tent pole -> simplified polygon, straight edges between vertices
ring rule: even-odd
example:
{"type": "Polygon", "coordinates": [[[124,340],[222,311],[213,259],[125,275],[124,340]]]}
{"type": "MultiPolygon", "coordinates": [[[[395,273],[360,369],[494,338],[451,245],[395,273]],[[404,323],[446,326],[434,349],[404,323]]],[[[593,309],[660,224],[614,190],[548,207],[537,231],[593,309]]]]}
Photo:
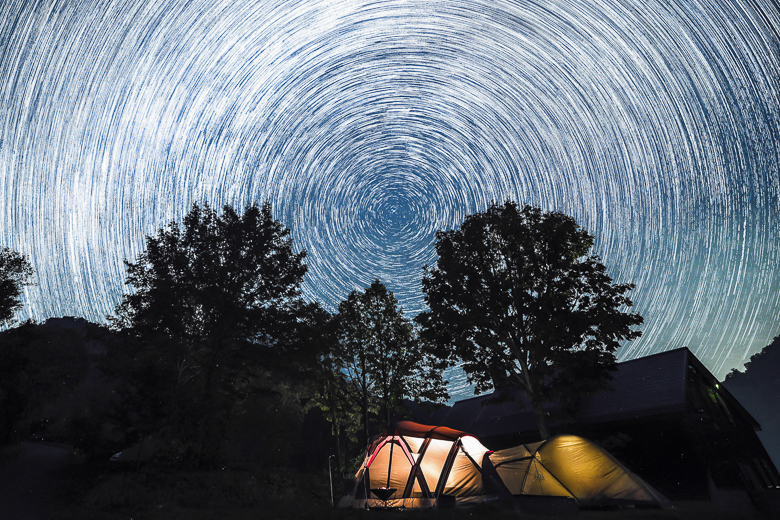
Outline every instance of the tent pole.
{"type": "MultiPolygon", "coordinates": [[[[575,501],[579,504],[580,502],[579,498],[573,493],[568,488],[563,482],[559,479],[545,466],[541,460],[541,456],[539,452],[548,442],[550,440],[544,440],[536,449],[533,453],[532,464],[537,464],[543,468],[573,497],[575,501]]],[[[538,468],[533,467],[537,473],[538,473],[538,468]]],[[[541,483],[539,487],[542,487],[541,483]]],[[[527,480],[527,473],[526,478],[527,480]]]]}
{"type": "Polygon", "coordinates": [[[332,481],[332,477],[331,460],[334,456],[335,455],[330,455],[328,459],[329,473],[330,490],[331,500],[331,506],[334,507],[333,485],[332,481]]]}
{"type": "Polygon", "coordinates": [[[391,477],[392,463],[393,452],[395,441],[394,437],[391,443],[390,454],[388,462],[388,468],[387,479],[386,488],[390,488],[391,477]]]}
{"type": "Polygon", "coordinates": [[[368,503],[370,496],[370,490],[368,481],[369,477],[368,473],[369,471],[369,461],[368,461],[370,454],[370,444],[366,450],[366,457],[363,464],[363,473],[362,477],[364,489],[364,494],[366,498],[365,505],[365,509],[370,509],[368,503]]]}
{"type": "Polygon", "coordinates": [[[460,437],[453,443],[453,444],[440,474],[435,493],[434,507],[438,507],[438,501],[443,492],[444,489],[455,458],[462,445],[460,437]]]}

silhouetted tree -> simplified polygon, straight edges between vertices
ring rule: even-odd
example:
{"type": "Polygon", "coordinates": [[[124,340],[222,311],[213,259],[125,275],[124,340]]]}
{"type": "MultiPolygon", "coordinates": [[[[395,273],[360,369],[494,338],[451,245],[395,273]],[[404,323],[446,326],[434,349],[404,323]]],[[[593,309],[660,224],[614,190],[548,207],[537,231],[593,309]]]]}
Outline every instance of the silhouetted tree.
{"type": "Polygon", "coordinates": [[[23,287],[30,285],[33,274],[32,266],[26,256],[4,246],[0,251],[0,326],[7,324],[13,317],[17,310],[22,307],[21,295],[23,287]]]}
{"type": "Polygon", "coordinates": [[[398,409],[403,398],[439,401],[447,397],[443,379],[441,361],[423,348],[411,321],[406,319],[395,298],[380,281],[376,280],[364,292],[354,291],[340,304],[337,317],[339,347],[335,354],[336,366],[346,373],[348,387],[355,400],[360,403],[364,442],[369,439],[369,413],[376,398],[383,411],[385,425],[389,424],[393,410],[398,409]]]}
{"type": "Polygon", "coordinates": [[[19,426],[27,408],[29,399],[28,391],[31,379],[29,369],[31,362],[27,352],[27,344],[28,328],[23,325],[10,331],[6,331],[0,335],[0,446],[19,441],[19,426]]]}
{"type": "Polygon", "coordinates": [[[630,340],[640,336],[640,332],[631,328],[642,323],[641,316],[621,310],[632,305],[626,294],[634,285],[613,283],[600,259],[591,252],[593,237],[578,225],[573,218],[557,212],[543,212],[538,208],[526,205],[521,209],[513,202],[492,204],[486,211],[467,216],[459,229],[437,233],[436,250],[439,256],[435,267],[426,267],[422,285],[429,309],[417,316],[426,337],[439,345],[440,356],[463,361],[463,369],[478,391],[490,390],[495,384],[515,386],[528,396],[542,438],[550,437],[543,402],[553,400],[570,400],[579,394],[603,387],[616,363],[614,352],[623,340],[630,340]]]}
{"type": "MultiPolygon", "coordinates": [[[[351,398],[347,379],[340,360],[337,356],[340,347],[337,336],[337,318],[323,310],[318,326],[318,338],[323,351],[319,361],[313,366],[307,377],[311,384],[305,408],[309,414],[315,408],[320,410],[324,419],[329,423],[331,440],[335,449],[336,465],[339,472],[345,467],[346,458],[354,455],[358,456],[358,451],[351,453],[349,448],[358,444],[357,438],[361,425],[360,402],[351,398]]],[[[366,446],[361,446],[357,450],[362,450],[366,446]]]]}
{"type": "Polygon", "coordinates": [[[746,363],[743,371],[733,369],[726,377],[723,382],[726,387],[745,407],[761,425],[761,430],[758,434],[775,464],[780,467],[780,336],[776,336],[773,341],[759,352],[752,355],[746,363]]]}
{"type": "Polygon", "coordinates": [[[128,395],[134,395],[140,414],[147,414],[139,422],[153,425],[165,424],[174,429],[173,435],[203,463],[216,456],[227,434],[230,419],[242,401],[258,393],[275,391],[276,381],[295,363],[312,363],[315,357],[305,336],[312,330],[306,325],[316,314],[318,306],[304,303],[299,292],[305,271],[305,252],[294,253],[288,229],[272,217],[270,203],[250,205],[241,216],[227,204],[220,215],[208,206],[194,205],[179,226],[175,221],[146,240],[146,249],[135,262],[127,262],[127,283],[134,291],[124,296],[111,320],[114,327],[125,332],[128,339],[123,352],[117,353],[114,363],[134,383],[128,395]]]}
{"type": "Polygon", "coordinates": [[[60,435],[59,441],[74,441],[64,438],[62,432],[56,433],[57,422],[64,423],[71,419],[63,408],[63,403],[84,380],[90,364],[85,337],[76,330],[28,321],[17,327],[0,332],[0,444],[14,442],[27,436],[32,428],[46,434],[60,435]],[[60,409],[51,409],[55,403],[59,404],[60,409]]]}
{"type": "Polygon", "coordinates": [[[341,363],[335,356],[335,350],[329,350],[323,358],[315,375],[316,390],[312,394],[308,404],[308,408],[319,408],[330,425],[330,435],[334,444],[337,470],[340,472],[344,470],[347,458],[358,455],[365,445],[358,442],[358,433],[363,434],[362,425],[362,401],[354,399],[354,391],[341,368],[341,363]],[[357,448],[350,451],[350,447],[357,448]]]}
{"type": "Polygon", "coordinates": [[[744,363],[744,370],[741,371],[734,367],[724,380],[724,383],[738,384],[744,384],[749,382],[752,378],[757,378],[773,385],[775,389],[772,395],[774,403],[780,403],[780,336],[776,336],[772,341],[759,352],[752,355],[748,361],[744,363]]]}

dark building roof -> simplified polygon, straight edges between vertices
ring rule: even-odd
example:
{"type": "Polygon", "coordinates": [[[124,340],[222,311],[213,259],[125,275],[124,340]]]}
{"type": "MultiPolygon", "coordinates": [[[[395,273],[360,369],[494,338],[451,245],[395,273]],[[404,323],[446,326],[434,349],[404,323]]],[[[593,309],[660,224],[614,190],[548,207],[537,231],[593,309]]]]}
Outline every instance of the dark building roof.
{"type": "Polygon", "coordinates": [[[577,411],[578,419],[589,422],[620,419],[659,414],[681,412],[685,411],[686,397],[685,391],[688,357],[692,355],[686,347],[633,360],[619,364],[611,382],[612,390],[599,392],[582,400],[577,411]]]}
{"type": "MultiPolygon", "coordinates": [[[[715,387],[717,380],[686,347],[625,362],[619,364],[610,384],[612,388],[581,398],[575,413],[576,419],[582,424],[588,424],[635,419],[667,414],[684,414],[688,405],[686,390],[687,372],[692,369],[701,373],[715,387]]],[[[453,428],[469,432],[480,438],[486,438],[536,430],[536,422],[527,399],[515,390],[504,389],[496,392],[457,402],[438,423],[453,428]]],[[[728,395],[731,406],[755,429],[760,429],[755,421],[734,398],[728,395]]],[[[554,406],[545,408],[554,411],[554,406]]]]}

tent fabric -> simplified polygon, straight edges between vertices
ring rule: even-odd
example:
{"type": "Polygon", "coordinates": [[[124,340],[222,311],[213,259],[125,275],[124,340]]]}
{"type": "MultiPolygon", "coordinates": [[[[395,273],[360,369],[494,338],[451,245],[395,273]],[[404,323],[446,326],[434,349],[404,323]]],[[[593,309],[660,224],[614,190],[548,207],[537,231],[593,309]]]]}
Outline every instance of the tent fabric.
{"type": "Polygon", "coordinates": [[[452,441],[432,439],[427,447],[424,458],[420,462],[420,468],[429,490],[435,490],[452,446],[452,441]]]}
{"type": "Polygon", "coordinates": [[[356,475],[354,490],[339,502],[339,507],[368,508],[408,508],[433,507],[444,500],[460,503],[484,500],[495,495],[483,479],[482,461],[488,450],[474,437],[464,432],[444,427],[429,426],[404,421],[397,424],[393,431],[373,438],[360,469],[356,475]]]}
{"type": "Polygon", "coordinates": [[[597,445],[583,438],[571,435],[561,435],[542,442],[514,447],[488,454],[490,461],[511,494],[519,495],[571,496],[581,505],[597,505],[609,503],[622,503],[664,505],[668,500],[597,445]]]}
{"type": "Polygon", "coordinates": [[[402,489],[406,486],[407,478],[413,466],[413,460],[410,460],[407,454],[396,438],[387,443],[383,444],[377,451],[371,464],[371,478],[374,483],[373,488],[381,488],[402,489]]]}
{"type": "Polygon", "coordinates": [[[406,437],[417,438],[430,438],[434,439],[455,441],[465,436],[471,436],[468,433],[442,426],[429,426],[420,424],[410,421],[401,421],[396,424],[396,432],[406,437]]]}
{"type": "Polygon", "coordinates": [[[465,436],[460,439],[461,448],[454,460],[444,490],[445,494],[459,497],[483,495],[490,494],[483,482],[483,475],[482,466],[483,456],[489,451],[475,437],[465,436]]]}
{"type": "Polygon", "coordinates": [[[422,425],[406,421],[400,423],[391,431],[372,439],[361,467],[356,474],[352,491],[340,500],[339,507],[364,508],[428,508],[454,501],[457,506],[498,498],[509,503],[514,502],[513,496],[571,497],[581,506],[627,504],[660,506],[669,503],[666,499],[596,444],[580,437],[565,434],[545,441],[494,452],[487,449],[476,437],[464,432],[447,428],[422,425]]]}

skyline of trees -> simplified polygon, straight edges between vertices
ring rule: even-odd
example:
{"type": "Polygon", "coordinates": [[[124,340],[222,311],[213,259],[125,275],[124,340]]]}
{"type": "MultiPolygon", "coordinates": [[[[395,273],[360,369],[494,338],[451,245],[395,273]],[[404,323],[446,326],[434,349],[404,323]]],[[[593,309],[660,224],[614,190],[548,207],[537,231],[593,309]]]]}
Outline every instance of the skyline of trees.
{"type": "Polygon", "coordinates": [[[33,269],[29,260],[25,255],[3,246],[0,250],[0,326],[8,325],[16,313],[23,305],[21,298],[22,291],[25,286],[32,285],[33,269]]]}
{"type": "Polygon", "coordinates": [[[622,342],[640,337],[641,332],[632,328],[643,323],[641,315],[622,311],[633,304],[626,294],[634,285],[613,283],[599,257],[590,251],[595,239],[571,217],[558,212],[543,212],[540,208],[508,201],[501,205],[494,203],[487,210],[467,216],[459,229],[438,232],[436,238],[437,260],[435,266],[426,266],[422,284],[428,308],[416,317],[429,340],[441,357],[461,362],[469,380],[480,393],[503,385],[517,388],[528,398],[542,439],[550,438],[547,403],[559,403],[571,409],[579,396],[605,387],[616,362],[614,353],[622,342]]]}
{"type": "MultiPolygon", "coordinates": [[[[352,473],[360,466],[369,438],[401,419],[470,430],[487,438],[483,425],[459,423],[458,415],[476,411],[466,402],[451,409],[432,405],[448,397],[444,369],[460,361],[480,391],[503,388],[527,377],[538,394],[529,400],[544,405],[534,410],[542,439],[551,433],[543,415],[570,407],[581,394],[604,388],[620,340],[637,338],[641,316],[629,313],[631,284],[614,284],[591,249],[594,239],[569,216],[507,202],[467,217],[460,228],[437,233],[437,264],[423,270],[422,285],[429,309],[411,320],[380,278],[344,297],[335,313],[303,298],[300,287],[306,273],[305,252],[295,252],[288,229],[273,217],[270,205],[251,205],[241,213],[227,205],[220,211],[196,204],[181,222],[173,222],[146,239],[146,249],[133,261],[126,261],[129,291],[117,306],[111,329],[79,319],[53,319],[42,325],[31,322],[0,332],[0,449],[21,441],[37,440],[72,447],[80,471],[94,472],[94,483],[110,475],[143,479],[153,489],[159,476],[204,475],[202,483],[215,482],[213,477],[233,474],[284,475],[267,483],[288,485],[287,475],[305,472],[321,480],[326,469],[352,473]],[[526,335],[527,366],[509,354],[519,349],[505,339],[513,333],[526,335]],[[565,406],[547,407],[555,399],[565,406]],[[114,462],[113,453],[126,452],[114,462]]],[[[778,388],[767,369],[776,368],[778,339],[746,365],[747,374],[731,373],[729,387],[742,384],[751,404],[778,388]],[[758,387],[756,370],[764,372],[766,385],[758,387]]],[[[555,415],[552,432],[594,436],[587,422],[565,422],[555,415]]],[[[629,447],[631,429],[593,439],[629,447]]],[[[522,407],[523,399],[508,391],[510,407],[522,407]]],[[[775,411],[770,405],[756,409],[772,418],[775,411]]],[[[308,499],[309,486],[298,487],[308,499]]],[[[762,420],[776,430],[776,421],[762,420]]]]}
{"type": "Polygon", "coordinates": [[[270,204],[247,206],[242,215],[226,204],[219,213],[207,205],[194,205],[181,223],[173,222],[146,239],[146,248],[134,263],[127,261],[127,283],[133,290],[124,296],[110,320],[112,328],[127,338],[115,359],[118,364],[113,373],[141,393],[152,388],[162,406],[154,415],[154,422],[200,466],[217,456],[229,433],[229,426],[246,401],[265,393],[278,392],[281,378],[275,372],[286,370],[294,363],[279,360],[284,357],[300,360],[309,346],[302,343],[300,335],[306,322],[314,318],[315,305],[302,301],[300,286],[307,268],[303,261],[307,253],[293,251],[289,230],[272,217],[270,204]]]}
{"type": "Polygon", "coordinates": [[[440,402],[448,398],[442,371],[462,360],[478,391],[497,386],[513,376],[510,366],[489,351],[498,334],[474,327],[479,308],[498,315],[508,299],[494,282],[502,277],[536,269],[528,278],[544,279],[550,294],[533,302],[537,352],[543,352],[524,369],[527,386],[542,389],[530,394],[535,407],[541,399],[560,398],[548,383],[553,380],[569,390],[586,391],[600,387],[590,376],[613,364],[618,341],[640,335],[629,327],[642,322],[638,316],[620,314],[616,307],[631,304],[624,294],[631,285],[612,285],[597,257],[589,253],[594,240],[569,217],[526,206],[520,214],[515,203],[495,204],[484,213],[468,216],[460,228],[437,233],[438,268],[423,270],[423,285],[430,308],[412,320],[406,317],[392,293],[379,278],[363,289],[350,292],[333,313],[302,298],[301,287],[306,271],[306,251],[294,252],[290,231],[274,218],[269,203],[248,205],[241,214],[227,204],[220,211],[195,203],[187,215],[146,238],[144,251],[133,261],[125,260],[129,289],[108,321],[117,337],[101,368],[119,383],[117,424],[139,439],[153,434],[175,443],[179,460],[189,459],[195,466],[216,462],[232,434],[232,425],[251,410],[288,409],[291,417],[319,408],[337,441],[337,449],[367,443],[371,430],[404,415],[404,400],[440,402]],[[452,273],[467,269],[492,277],[485,292],[471,282],[465,283],[455,299],[452,273]],[[546,236],[550,250],[521,264],[511,264],[508,253],[517,256],[527,244],[540,244],[546,236]],[[504,219],[513,211],[539,228],[517,234],[518,222],[504,219]],[[465,240],[461,257],[453,254],[455,237],[465,240]],[[567,269],[577,275],[553,282],[553,275],[567,269]],[[551,365],[568,379],[563,385],[551,365]],[[470,233],[493,226],[491,233],[470,233]],[[579,346],[576,356],[562,354],[579,346]],[[549,311],[554,319],[541,319],[549,311]]]}
{"type": "MultiPolygon", "coordinates": [[[[109,383],[85,374],[84,355],[78,341],[58,341],[59,335],[34,326],[6,330],[0,341],[4,369],[2,444],[37,431],[73,444],[96,458],[105,457],[106,449],[119,449],[149,436],[168,441],[164,463],[184,467],[212,467],[229,458],[275,465],[305,460],[304,450],[324,445],[336,455],[338,469],[349,469],[369,436],[405,414],[404,401],[435,401],[447,393],[442,371],[456,360],[466,361],[478,349],[442,349],[441,325],[410,320],[383,282],[379,279],[345,297],[336,314],[303,299],[299,288],[305,274],[305,252],[294,252],[288,230],[272,217],[270,205],[248,207],[243,215],[226,206],[220,214],[206,205],[193,207],[190,215],[147,238],[147,249],[133,262],[127,262],[128,280],[145,285],[148,291],[133,291],[118,305],[114,331],[98,333],[106,339],[107,351],[99,365],[109,383]],[[349,338],[369,339],[364,365],[374,371],[365,400],[349,389],[355,380],[346,369],[349,338]],[[49,394],[81,403],[62,408],[57,428],[36,420],[52,413],[53,403],[44,404],[49,394]],[[252,285],[247,279],[278,272],[293,272],[275,293],[272,282],[252,285]],[[261,264],[250,251],[264,240],[274,252],[262,269],[250,270],[261,264]],[[233,297],[241,292],[237,288],[260,291],[277,298],[233,297]],[[264,229],[261,239],[247,239],[253,226],[264,229]],[[262,301],[254,313],[242,314],[242,307],[262,301]],[[223,329],[239,331],[221,343],[223,329]],[[273,451],[246,446],[264,444],[278,447],[273,451]],[[50,383],[70,373],[67,385],[50,383]],[[35,358],[48,351],[44,364],[35,358]],[[293,269],[284,271],[285,257],[293,269]],[[207,336],[221,338],[208,345],[207,336]],[[95,388],[103,398],[94,402],[95,388]],[[251,321],[254,329],[240,328],[251,321]],[[209,362],[216,369],[208,376],[209,362]],[[89,391],[80,382],[89,381],[89,391]]],[[[620,331],[640,324],[637,316],[615,321],[615,307],[626,302],[630,284],[613,284],[591,249],[593,238],[568,216],[558,214],[537,232],[558,237],[562,250],[574,243],[570,256],[587,262],[576,270],[581,277],[593,276],[606,295],[604,302],[592,297],[591,311],[606,303],[612,311],[591,314],[611,317],[602,338],[611,338],[611,353],[620,341],[620,331]]],[[[597,351],[585,349],[583,355],[567,359],[555,351],[553,377],[568,373],[568,379],[550,379],[571,395],[601,387],[603,379],[593,383],[586,378],[603,359],[597,351]]],[[[467,244],[483,244],[466,255],[472,261],[481,259],[495,279],[500,279],[497,258],[511,250],[511,243],[533,243],[530,238],[506,240],[497,232],[490,240],[473,238],[467,244]]],[[[483,219],[493,209],[494,227],[517,231],[518,223],[502,222],[501,212],[528,212],[532,221],[546,216],[537,207],[520,209],[508,202],[467,218],[458,229],[440,232],[437,238],[469,233],[469,221],[483,219]]],[[[480,292],[469,285],[466,296],[493,312],[504,298],[499,291],[480,292]]],[[[487,362],[483,377],[495,389],[513,376],[499,364],[487,362]]],[[[541,330],[564,345],[561,323],[550,320],[541,330]]],[[[454,330],[468,325],[469,312],[445,323],[454,330]]],[[[574,328],[596,330],[569,312],[565,318],[574,328]]],[[[464,300],[444,305],[465,312],[464,300]]],[[[535,264],[556,266],[550,254],[535,264]]],[[[432,268],[427,268],[424,284],[432,283],[432,268]]],[[[580,280],[579,295],[588,284],[580,280]]],[[[456,254],[443,263],[457,261],[456,254]]]]}
{"type": "Polygon", "coordinates": [[[437,402],[447,398],[447,394],[442,376],[443,366],[421,342],[412,321],[405,318],[394,295],[377,279],[363,291],[354,290],[339,304],[339,312],[335,315],[337,340],[334,358],[337,369],[345,373],[348,394],[360,403],[364,440],[369,439],[368,416],[370,403],[379,408],[386,427],[390,425],[392,413],[398,410],[404,398],[437,402]]]}

